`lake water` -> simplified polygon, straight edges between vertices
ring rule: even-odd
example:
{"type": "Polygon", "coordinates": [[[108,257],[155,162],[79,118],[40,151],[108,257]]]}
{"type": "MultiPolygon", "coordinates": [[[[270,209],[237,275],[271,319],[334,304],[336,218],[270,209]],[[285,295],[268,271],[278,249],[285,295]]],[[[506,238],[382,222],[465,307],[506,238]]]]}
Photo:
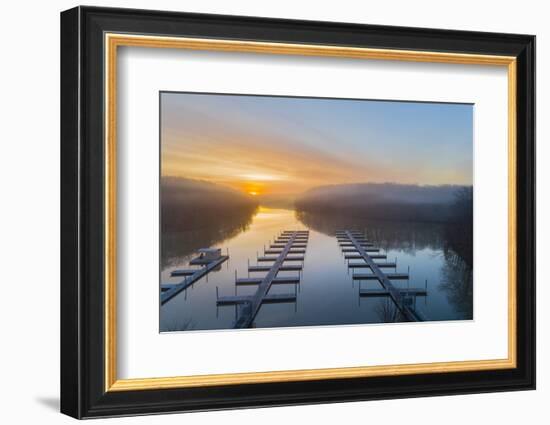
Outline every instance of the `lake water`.
{"type": "MultiPolygon", "coordinates": [[[[217,295],[252,295],[258,286],[235,286],[235,277],[248,277],[248,265],[272,263],[257,263],[256,259],[280,232],[287,230],[310,230],[300,284],[272,285],[269,294],[297,293],[296,302],[262,305],[254,321],[254,327],[277,327],[379,323],[400,320],[394,315],[395,307],[389,297],[359,297],[360,288],[382,288],[378,281],[359,281],[352,279],[352,270],[348,268],[347,263],[361,260],[345,260],[334,234],[336,230],[353,229],[362,231],[387,257],[387,262],[397,262],[397,272],[410,273],[409,281],[392,280],[395,287],[425,288],[427,282],[427,296],[412,297],[412,307],[428,320],[472,320],[472,268],[446,244],[444,227],[440,224],[385,222],[368,222],[353,218],[338,218],[307,214],[292,210],[261,207],[250,216],[237,221],[233,228],[210,226],[202,230],[163,235],[161,267],[161,280],[162,284],[182,282],[183,277],[170,277],[171,271],[182,268],[189,269],[189,260],[197,256],[197,248],[217,247],[229,253],[229,260],[163,305],[160,314],[160,331],[232,329],[238,313],[237,306],[216,306],[217,295]]],[[[299,272],[280,272],[278,276],[295,276],[299,272]]],[[[250,273],[250,277],[263,277],[265,273],[250,273]]],[[[369,269],[358,269],[355,273],[366,273],[369,269]]],[[[382,269],[390,274],[395,269],[382,269]]]]}

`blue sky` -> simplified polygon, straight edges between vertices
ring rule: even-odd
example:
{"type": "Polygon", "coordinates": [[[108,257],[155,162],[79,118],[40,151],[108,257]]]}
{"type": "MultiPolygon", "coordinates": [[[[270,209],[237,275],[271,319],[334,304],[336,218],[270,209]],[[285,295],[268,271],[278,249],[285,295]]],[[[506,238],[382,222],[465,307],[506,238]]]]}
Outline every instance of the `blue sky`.
{"type": "Polygon", "coordinates": [[[369,182],[386,182],[428,184],[472,184],[473,150],[473,105],[457,104],[254,96],[176,93],[161,93],[161,132],[162,174],[210,181],[231,186],[249,193],[297,193],[315,186],[326,184],[369,182]]]}

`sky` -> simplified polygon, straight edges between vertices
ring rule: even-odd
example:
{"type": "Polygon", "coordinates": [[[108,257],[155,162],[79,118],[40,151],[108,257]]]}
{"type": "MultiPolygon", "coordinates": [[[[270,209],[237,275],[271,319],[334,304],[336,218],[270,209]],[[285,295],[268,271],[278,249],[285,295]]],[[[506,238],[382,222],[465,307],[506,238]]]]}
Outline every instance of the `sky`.
{"type": "Polygon", "coordinates": [[[473,184],[473,105],[459,104],[258,96],[182,93],[162,92],[161,100],[161,175],[209,181],[227,186],[252,195],[294,195],[320,185],[369,182],[387,182],[428,185],[451,184],[473,184]]]}

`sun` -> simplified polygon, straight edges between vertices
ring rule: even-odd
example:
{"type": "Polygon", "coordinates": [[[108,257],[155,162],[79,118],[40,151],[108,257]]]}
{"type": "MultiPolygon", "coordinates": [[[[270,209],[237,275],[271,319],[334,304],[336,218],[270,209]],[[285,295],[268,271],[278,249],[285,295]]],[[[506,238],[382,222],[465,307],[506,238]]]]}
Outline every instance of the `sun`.
{"type": "Polygon", "coordinates": [[[264,186],[262,183],[254,182],[245,182],[242,186],[242,190],[250,196],[256,197],[262,195],[263,192],[264,194],[264,186]]]}

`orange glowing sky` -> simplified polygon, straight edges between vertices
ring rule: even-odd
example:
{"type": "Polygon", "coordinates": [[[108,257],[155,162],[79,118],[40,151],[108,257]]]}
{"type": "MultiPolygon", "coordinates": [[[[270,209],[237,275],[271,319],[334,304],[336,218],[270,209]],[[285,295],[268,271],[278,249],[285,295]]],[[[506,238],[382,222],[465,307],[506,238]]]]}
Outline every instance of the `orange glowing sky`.
{"type": "Polygon", "coordinates": [[[161,145],[162,175],[204,180],[232,187],[254,196],[259,195],[297,194],[318,185],[363,182],[385,182],[431,184],[472,184],[472,105],[287,98],[281,97],[210,95],[182,93],[161,93],[161,145]]]}

